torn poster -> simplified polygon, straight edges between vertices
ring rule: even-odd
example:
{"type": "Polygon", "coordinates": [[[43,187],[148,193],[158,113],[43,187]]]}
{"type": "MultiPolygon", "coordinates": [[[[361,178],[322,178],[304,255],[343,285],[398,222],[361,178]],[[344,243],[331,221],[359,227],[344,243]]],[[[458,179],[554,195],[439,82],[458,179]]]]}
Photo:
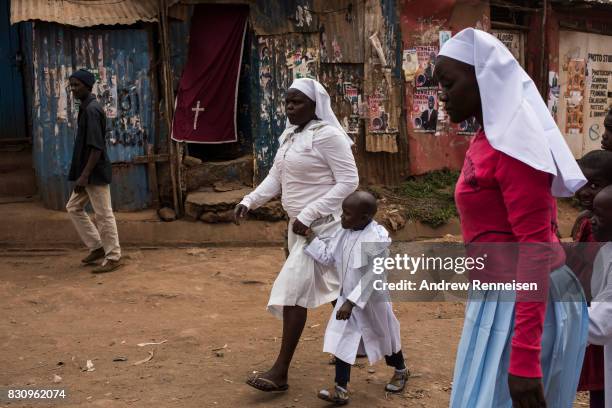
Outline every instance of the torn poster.
{"type": "Polygon", "coordinates": [[[315,49],[311,49],[303,50],[299,49],[295,51],[287,53],[287,67],[291,70],[294,80],[300,78],[308,78],[317,79],[317,53],[315,49]]]}

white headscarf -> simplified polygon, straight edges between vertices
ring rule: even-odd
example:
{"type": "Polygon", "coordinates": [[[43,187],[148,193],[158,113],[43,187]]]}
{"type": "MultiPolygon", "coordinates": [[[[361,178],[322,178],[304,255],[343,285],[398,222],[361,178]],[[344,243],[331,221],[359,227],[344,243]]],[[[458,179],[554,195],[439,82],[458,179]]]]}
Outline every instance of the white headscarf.
{"type": "MultiPolygon", "coordinates": [[[[342,134],[346,137],[351,145],[353,145],[353,141],[348,135],[336,117],[331,107],[331,101],[329,95],[321,83],[313,79],[307,78],[299,78],[294,80],[289,89],[297,89],[303,93],[316,104],[315,110],[315,114],[319,119],[340,130],[342,134]]],[[[287,119],[287,126],[291,125],[287,119]]]]}
{"type": "Polygon", "coordinates": [[[495,37],[483,31],[471,28],[467,28],[458,33],[444,44],[439,54],[474,66],[480,93],[483,115],[483,125],[486,136],[492,147],[538,170],[555,175],[552,187],[552,195],[559,197],[569,197],[587,182],[532,80],[505,46],[495,37]]]}

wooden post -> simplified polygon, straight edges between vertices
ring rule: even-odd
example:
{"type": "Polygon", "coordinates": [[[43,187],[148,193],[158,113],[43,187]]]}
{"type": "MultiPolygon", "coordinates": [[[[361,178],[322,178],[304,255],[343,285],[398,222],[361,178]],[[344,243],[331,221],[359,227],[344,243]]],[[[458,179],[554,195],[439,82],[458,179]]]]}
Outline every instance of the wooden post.
{"type": "Polygon", "coordinates": [[[161,45],[161,57],[162,79],[164,99],[164,111],[167,125],[168,143],[168,149],[170,161],[170,169],[173,191],[174,208],[178,215],[183,215],[182,190],[180,184],[180,159],[175,144],[171,138],[172,130],[173,107],[174,99],[173,83],[169,59],[169,49],[167,3],[166,0],[159,0],[159,14],[158,23],[161,45]]]}
{"type": "Polygon", "coordinates": [[[546,28],[547,16],[547,0],[543,0],[542,19],[542,37],[540,61],[541,81],[541,94],[545,101],[547,100],[547,90],[548,76],[546,70],[546,63],[547,59],[545,57],[548,51],[546,45],[546,40],[547,32],[546,28]]]}

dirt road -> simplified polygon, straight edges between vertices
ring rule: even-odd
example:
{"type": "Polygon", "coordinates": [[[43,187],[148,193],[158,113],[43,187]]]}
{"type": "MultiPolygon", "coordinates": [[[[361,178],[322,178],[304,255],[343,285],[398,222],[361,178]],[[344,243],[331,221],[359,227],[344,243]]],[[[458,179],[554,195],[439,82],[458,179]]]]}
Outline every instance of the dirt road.
{"type": "MultiPolygon", "coordinates": [[[[327,364],[329,356],[322,353],[322,339],[330,308],[323,307],[311,313],[290,374],[290,391],[281,395],[262,394],[245,385],[243,380],[250,371],[267,369],[280,345],[281,323],[265,311],[269,290],[284,258],[282,248],[192,249],[127,250],[126,266],[117,272],[101,276],[92,275],[89,268],[78,266],[82,251],[24,252],[0,252],[0,346],[0,387],[19,388],[66,388],[67,400],[51,403],[0,403],[7,407],[245,407],[322,407],[327,405],[316,398],[316,390],[333,383],[333,367],[327,364]],[[163,341],[163,344],[138,347],[139,343],[163,341]],[[86,360],[91,360],[94,371],[87,371],[86,360]],[[154,355],[149,361],[135,365],[149,356],[154,355]]],[[[395,307],[402,326],[404,349],[413,377],[403,395],[385,395],[383,388],[390,373],[382,362],[370,368],[364,359],[353,371],[352,382],[353,407],[448,407],[454,357],[462,323],[463,303],[397,303],[395,307]]]]}

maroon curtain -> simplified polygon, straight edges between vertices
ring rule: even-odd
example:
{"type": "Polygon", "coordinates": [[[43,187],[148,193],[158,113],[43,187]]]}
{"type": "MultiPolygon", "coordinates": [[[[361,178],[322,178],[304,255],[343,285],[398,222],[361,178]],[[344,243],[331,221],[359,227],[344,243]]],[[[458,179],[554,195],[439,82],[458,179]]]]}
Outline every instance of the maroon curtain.
{"type": "Polygon", "coordinates": [[[246,22],[248,15],[248,5],[205,4],[196,6],[192,20],[190,35],[188,59],[181,78],[172,130],[173,140],[210,144],[237,142],[236,114],[237,92],[246,22]]]}

